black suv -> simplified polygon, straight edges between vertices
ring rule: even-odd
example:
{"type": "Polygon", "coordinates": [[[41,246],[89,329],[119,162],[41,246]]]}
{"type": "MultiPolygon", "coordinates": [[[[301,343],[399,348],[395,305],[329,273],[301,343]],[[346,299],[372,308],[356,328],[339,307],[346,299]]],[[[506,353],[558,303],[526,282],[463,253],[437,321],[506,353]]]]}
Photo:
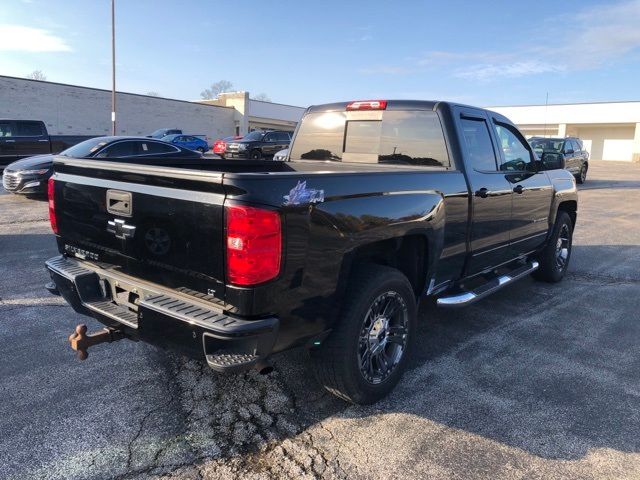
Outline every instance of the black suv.
{"type": "Polygon", "coordinates": [[[589,153],[584,149],[582,140],[576,137],[556,138],[534,137],[528,139],[535,153],[540,157],[545,153],[561,154],[564,161],[565,169],[572,173],[575,177],[577,182],[581,184],[585,182],[588,169],[589,153]]]}
{"type": "Polygon", "coordinates": [[[291,133],[284,131],[253,131],[240,140],[234,142],[228,143],[224,155],[225,158],[236,158],[253,159],[272,158],[278,151],[288,148],[291,141],[291,133]]]}

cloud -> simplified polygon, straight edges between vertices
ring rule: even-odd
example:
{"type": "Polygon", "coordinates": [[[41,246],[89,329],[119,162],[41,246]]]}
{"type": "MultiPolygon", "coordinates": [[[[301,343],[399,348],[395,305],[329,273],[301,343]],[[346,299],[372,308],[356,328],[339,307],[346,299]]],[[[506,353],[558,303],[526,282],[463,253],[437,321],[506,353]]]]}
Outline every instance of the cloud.
{"type": "Polygon", "coordinates": [[[456,77],[475,80],[486,81],[501,77],[508,78],[513,78],[551,72],[556,73],[566,71],[563,66],[551,64],[540,61],[517,61],[512,63],[504,63],[476,65],[458,70],[454,75],[456,77]]]}
{"type": "Polygon", "coordinates": [[[602,4],[565,14],[554,14],[536,23],[535,32],[529,35],[525,43],[513,44],[502,51],[456,51],[436,50],[427,52],[408,61],[406,65],[392,65],[361,69],[363,74],[405,74],[433,70],[448,71],[452,77],[485,82],[507,78],[516,78],[540,74],[561,74],[567,72],[595,69],[628,59],[633,55],[640,52],[640,0],[626,0],[615,3],[602,4]]]}
{"type": "Polygon", "coordinates": [[[43,29],[36,28],[19,25],[0,24],[0,51],[40,52],[64,52],[72,50],[70,46],[61,38],[43,29]]]}

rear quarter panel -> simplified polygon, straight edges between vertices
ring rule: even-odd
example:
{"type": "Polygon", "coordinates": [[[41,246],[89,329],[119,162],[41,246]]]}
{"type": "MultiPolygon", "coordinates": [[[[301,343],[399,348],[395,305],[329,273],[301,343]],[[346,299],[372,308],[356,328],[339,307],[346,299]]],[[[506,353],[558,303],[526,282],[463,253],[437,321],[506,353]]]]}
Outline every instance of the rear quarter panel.
{"type": "MultiPolygon", "coordinates": [[[[267,175],[243,175],[235,180],[232,175],[224,181],[228,190],[237,192],[226,197],[228,202],[264,204],[280,208],[283,214],[285,235],[284,261],[278,281],[254,289],[252,299],[254,312],[273,312],[282,319],[281,334],[276,350],[282,349],[329,328],[337,316],[345,293],[346,280],[350,273],[350,253],[362,246],[373,242],[410,235],[424,235],[429,245],[429,277],[437,283],[460,274],[466,252],[466,238],[468,215],[468,191],[462,172],[424,169],[398,172],[352,173],[279,174],[271,177],[267,175]],[[285,197],[303,181],[307,190],[322,191],[323,202],[291,204],[285,197]]],[[[241,289],[227,286],[227,303],[238,304],[243,295],[241,289]]]]}

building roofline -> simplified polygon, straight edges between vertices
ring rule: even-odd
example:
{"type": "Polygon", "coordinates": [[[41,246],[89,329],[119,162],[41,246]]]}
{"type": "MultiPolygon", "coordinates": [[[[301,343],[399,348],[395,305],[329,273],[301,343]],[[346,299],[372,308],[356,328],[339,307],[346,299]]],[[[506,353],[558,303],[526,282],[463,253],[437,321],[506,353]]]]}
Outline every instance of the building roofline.
{"type": "Polygon", "coordinates": [[[262,103],[278,105],[289,107],[299,108],[305,110],[306,110],[307,107],[302,107],[294,105],[268,101],[258,100],[252,99],[250,96],[250,101],[252,101],[262,103]]]}
{"type": "Polygon", "coordinates": [[[602,104],[615,104],[636,103],[640,104],[640,100],[624,100],[620,101],[602,101],[582,102],[560,103],[538,104],[530,104],[508,105],[497,105],[482,107],[486,109],[497,108],[524,107],[541,107],[548,106],[546,107],[559,106],[581,105],[602,104]]]}
{"type": "MultiPolygon", "coordinates": [[[[9,79],[27,81],[31,82],[44,83],[61,86],[85,89],[104,92],[111,93],[111,90],[100,88],[55,82],[17,77],[4,75],[0,75],[0,78],[5,78],[9,79]]],[[[150,98],[158,99],[177,102],[192,104],[192,105],[196,104],[205,105],[211,107],[234,109],[230,107],[218,105],[205,104],[198,102],[169,98],[165,97],[126,92],[116,90],[116,93],[122,95],[127,95],[150,98]]]]}

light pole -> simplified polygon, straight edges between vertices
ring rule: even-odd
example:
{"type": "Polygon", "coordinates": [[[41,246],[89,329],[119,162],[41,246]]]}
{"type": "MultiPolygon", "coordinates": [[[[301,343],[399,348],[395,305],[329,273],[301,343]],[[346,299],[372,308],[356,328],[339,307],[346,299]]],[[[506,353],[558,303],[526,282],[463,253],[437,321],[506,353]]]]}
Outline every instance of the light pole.
{"type": "Polygon", "coordinates": [[[112,40],[112,98],[111,120],[112,126],[112,135],[116,136],[116,94],[115,53],[115,0],[111,0],[112,40]]]}

